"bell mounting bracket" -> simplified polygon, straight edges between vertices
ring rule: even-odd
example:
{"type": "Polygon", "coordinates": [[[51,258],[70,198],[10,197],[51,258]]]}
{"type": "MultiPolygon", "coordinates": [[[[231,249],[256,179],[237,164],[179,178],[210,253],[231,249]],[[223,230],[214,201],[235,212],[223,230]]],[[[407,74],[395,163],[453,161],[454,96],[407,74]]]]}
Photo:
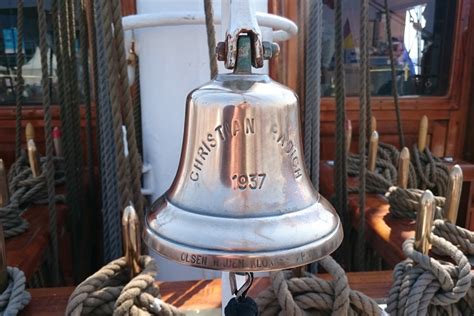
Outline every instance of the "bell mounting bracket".
{"type": "MultiPolygon", "coordinates": [[[[226,69],[235,69],[239,46],[238,41],[240,36],[245,35],[249,36],[251,41],[251,62],[253,67],[258,68],[263,67],[265,59],[269,59],[279,52],[279,47],[276,43],[264,42],[262,38],[260,26],[258,24],[255,12],[252,4],[250,0],[229,0],[230,6],[227,8],[228,24],[226,31],[225,42],[219,42],[216,49],[218,61],[224,61],[226,69]]],[[[225,11],[223,2],[223,17],[226,10],[225,11]]]]}

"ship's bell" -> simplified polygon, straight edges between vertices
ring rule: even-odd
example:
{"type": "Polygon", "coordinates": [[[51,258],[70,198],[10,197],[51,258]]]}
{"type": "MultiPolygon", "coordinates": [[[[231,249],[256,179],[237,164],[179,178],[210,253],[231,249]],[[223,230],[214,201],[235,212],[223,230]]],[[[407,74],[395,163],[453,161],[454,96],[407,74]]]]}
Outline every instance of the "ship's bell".
{"type": "Polygon", "coordinates": [[[314,190],[305,170],[300,129],[298,98],[292,90],[271,80],[267,75],[251,73],[251,41],[249,36],[240,36],[238,40],[238,52],[234,73],[219,75],[213,80],[190,93],[187,97],[185,127],[181,158],[178,171],[171,188],[153,204],[151,212],[147,215],[144,236],[145,242],[163,256],[183,264],[210,269],[230,271],[262,271],[283,269],[307,264],[330,254],[340,245],[343,235],[340,220],[330,203],[314,190]]]}

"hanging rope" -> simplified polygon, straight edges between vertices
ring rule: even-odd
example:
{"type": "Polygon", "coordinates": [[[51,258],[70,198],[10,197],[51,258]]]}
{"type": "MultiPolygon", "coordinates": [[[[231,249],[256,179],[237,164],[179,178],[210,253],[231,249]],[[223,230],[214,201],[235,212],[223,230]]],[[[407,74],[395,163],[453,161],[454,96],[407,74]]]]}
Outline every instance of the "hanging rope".
{"type": "Polygon", "coordinates": [[[392,46],[392,38],[390,16],[391,18],[390,10],[388,4],[388,0],[384,0],[384,8],[386,15],[386,28],[387,38],[389,45],[389,55],[391,68],[392,86],[392,94],[393,94],[396,113],[397,122],[397,126],[399,137],[400,148],[405,147],[405,143],[403,129],[398,96],[397,81],[396,74],[395,63],[392,46]]]}
{"type": "Polygon", "coordinates": [[[15,131],[15,158],[19,160],[21,153],[21,134],[22,106],[23,102],[24,80],[22,74],[22,70],[24,63],[23,45],[24,37],[23,39],[24,29],[24,0],[17,0],[17,57],[16,80],[16,103],[15,112],[16,116],[15,131]]]}
{"type": "Polygon", "coordinates": [[[152,258],[148,256],[141,256],[139,262],[142,272],[129,281],[130,273],[125,256],[111,262],[102,268],[79,285],[76,288],[69,298],[66,310],[66,315],[162,315],[164,316],[183,315],[176,308],[160,300],[160,291],[155,279],[157,272],[156,264],[152,258]]]}
{"type": "Polygon", "coordinates": [[[308,11],[307,24],[308,30],[305,38],[306,42],[305,71],[305,148],[305,160],[314,188],[319,191],[320,143],[320,115],[321,93],[321,81],[322,27],[323,29],[322,19],[323,5],[322,0],[316,0],[307,2],[308,11]]]}
{"type": "Polygon", "coordinates": [[[414,239],[407,239],[403,245],[403,252],[409,258],[396,265],[393,273],[394,283],[389,293],[387,304],[387,311],[392,315],[437,315],[447,313],[451,315],[464,315],[456,304],[463,298],[470,289],[472,280],[471,269],[469,262],[462,252],[443,238],[431,234],[430,240],[433,246],[445,256],[449,256],[456,264],[434,259],[415,250],[414,245],[414,239]]]}
{"type": "Polygon", "coordinates": [[[92,120],[91,95],[91,88],[89,66],[89,56],[88,33],[88,29],[84,5],[82,0],[75,0],[75,8],[79,29],[79,35],[80,52],[82,75],[82,90],[84,94],[85,121],[86,125],[86,135],[87,161],[88,179],[89,193],[95,193],[95,183],[93,157],[93,143],[92,120]]]}
{"type": "Polygon", "coordinates": [[[71,232],[72,240],[73,267],[75,276],[81,276],[82,265],[78,264],[82,260],[83,238],[82,229],[84,225],[84,206],[85,202],[83,191],[83,165],[81,139],[80,135],[81,131],[80,122],[78,82],[75,43],[74,6],[71,0],[60,1],[54,0],[52,4],[53,31],[57,63],[58,90],[60,107],[60,117],[63,135],[62,137],[65,166],[68,213],[71,232]]]}
{"type": "Polygon", "coordinates": [[[9,276],[9,282],[8,286],[3,293],[0,294],[0,315],[16,315],[29,303],[31,299],[31,295],[25,289],[26,278],[23,272],[17,268],[7,267],[7,271],[9,276]]]}
{"type": "Polygon", "coordinates": [[[212,0],[204,0],[204,6],[206,26],[207,37],[210,68],[210,76],[212,80],[218,73],[218,70],[216,54],[216,49],[215,30],[213,22],[214,18],[213,17],[213,9],[212,0]]]}
{"type": "MultiPolygon", "coordinates": [[[[121,7],[121,0],[112,0],[112,8],[113,30],[115,48],[118,57],[117,62],[117,66],[120,86],[118,91],[120,92],[119,99],[123,102],[122,106],[123,114],[123,120],[126,130],[126,134],[128,153],[126,159],[129,170],[130,178],[119,178],[119,181],[127,183],[131,188],[132,195],[133,199],[131,200],[135,206],[141,222],[144,223],[144,201],[141,188],[142,162],[138,150],[135,126],[134,125],[134,117],[132,101],[128,81],[128,77],[126,55],[124,41],[124,34],[122,22],[121,7]]],[[[130,200],[126,203],[129,204],[130,200]]]]}
{"type": "Polygon", "coordinates": [[[286,316],[301,316],[310,314],[351,315],[382,315],[382,311],[379,307],[376,302],[360,292],[350,289],[345,271],[339,266],[335,260],[330,257],[326,257],[318,262],[334,279],[328,281],[307,273],[305,277],[299,278],[291,278],[291,272],[272,272],[270,276],[272,282],[271,286],[259,294],[256,300],[259,310],[261,316],[285,315],[286,316]]]}
{"type": "Polygon", "coordinates": [[[46,159],[44,171],[47,189],[49,217],[49,232],[51,251],[51,265],[52,281],[53,285],[58,285],[59,280],[58,238],[57,233],[57,217],[55,195],[55,182],[54,178],[55,174],[53,159],[53,147],[51,115],[50,106],[51,106],[50,93],[50,86],[48,66],[48,46],[46,37],[47,33],[47,26],[46,17],[44,9],[44,0],[37,0],[37,6],[39,29],[39,40],[41,60],[42,79],[41,77],[43,101],[45,142],[46,150],[46,159]]]}
{"type": "Polygon", "coordinates": [[[359,225],[358,229],[355,256],[356,269],[360,271],[365,269],[365,222],[365,205],[366,183],[366,171],[367,165],[366,161],[367,119],[367,107],[369,103],[368,89],[368,85],[370,85],[370,79],[366,70],[369,68],[368,59],[368,0],[361,0],[360,23],[360,48],[361,52],[360,57],[360,65],[361,69],[360,74],[360,85],[359,98],[360,102],[359,111],[359,186],[358,184],[359,192],[359,225]]]}
{"type": "MultiPolygon", "coordinates": [[[[109,96],[109,86],[108,75],[110,66],[107,60],[107,55],[105,43],[101,3],[94,1],[93,3],[96,41],[97,72],[97,77],[98,89],[97,94],[100,102],[97,105],[100,130],[99,137],[100,162],[101,178],[102,210],[104,254],[104,261],[107,262],[119,257],[122,249],[120,231],[120,207],[122,199],[118,190],[117,152],[116,148],[114,131],[116,130],[114,125],[111,104],[111,100],[109,96]]],[[[123,155],[123,148],[122,151],[119,155],[123,155]]],[[[120,128],[121,123],[117,128],[120,128]]]]}
{"type": "Polygon", "coordinates": [[[135,54],[134,48],[134,44],[132,43],[131,53],[133,56],[133,62],[135,70],[135,74],[133,88],[132,100],[134,112],[134,122],[136,130],[136,135],[138,150],[140,155],[143,156],[142,129],[141,115],[142,117],[141,107],[140,72],[140,63],[138,55],[135,54]]]}
{"type": "MultiPolygon", "coordinates": [[[[345,79],[343,53],[343,38],[342,15],[342,0],[335,0],[335,70],[336,80],[335,84],[336,98],[336,132],[335,137],[336,145],[334,182],[335,180],[335,206],[341,219],[345,231],[348,232],[350,229],[350,221],[348,211],[347,182],[347,160],[345,146],[345,123],[346,119],[345,114],[345,79]]],[[[343,241],[343,245],[342,252],[347,256],[348,246],[347,241],[343,241]]]]}

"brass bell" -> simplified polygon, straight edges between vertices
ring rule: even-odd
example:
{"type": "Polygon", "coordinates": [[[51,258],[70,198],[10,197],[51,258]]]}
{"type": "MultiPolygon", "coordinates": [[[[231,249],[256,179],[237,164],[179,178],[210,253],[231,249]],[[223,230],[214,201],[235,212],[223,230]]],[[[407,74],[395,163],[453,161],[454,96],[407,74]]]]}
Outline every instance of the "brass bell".
{"type": "MultiPolygon", "coordinates": [[[[146,216],[144,238],[147,245],[165,257],[183,264],[203,268],[228,271],[263,271],[283,269],[303,265],[327,256],[339,246],[344,236],[339,218],[330,203],[314,190],[305,169],[300,130],[298,99],[292,90],[271,80],[268,75],[251,73],[253,51],[252,36],[240,34],[237,43],[237,56],[233,73],[217,75],[215,79],[193,91],[187,96],[185,127],[180,165],[171,188],[153,204],[151,212],[146,216]]],[[[264,49],[272,46],[265,42],[264,49]]]]}

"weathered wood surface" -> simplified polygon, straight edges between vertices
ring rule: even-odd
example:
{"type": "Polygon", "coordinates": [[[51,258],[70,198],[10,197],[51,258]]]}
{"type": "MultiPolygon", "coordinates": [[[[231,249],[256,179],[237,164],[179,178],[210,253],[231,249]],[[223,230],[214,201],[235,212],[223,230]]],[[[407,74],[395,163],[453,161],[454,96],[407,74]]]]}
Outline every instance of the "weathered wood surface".
{"type": "MultiPolygon", "coordinates": [[[[29,222],[29,227],[27,231],[19,235],[6,240],[6,247],[7,265],[21,269],[25,274],[27,281],[37,271],[44,259],[45,253],[49,245],[49,237],[48,210],[47,206],[41,205],[36,205],[28,208],[22,216],[29,222]]],[[[66,214],[66,206],[58,203],[57,207],[58,231],[60,237],[64,226],[66,214]]]]}

